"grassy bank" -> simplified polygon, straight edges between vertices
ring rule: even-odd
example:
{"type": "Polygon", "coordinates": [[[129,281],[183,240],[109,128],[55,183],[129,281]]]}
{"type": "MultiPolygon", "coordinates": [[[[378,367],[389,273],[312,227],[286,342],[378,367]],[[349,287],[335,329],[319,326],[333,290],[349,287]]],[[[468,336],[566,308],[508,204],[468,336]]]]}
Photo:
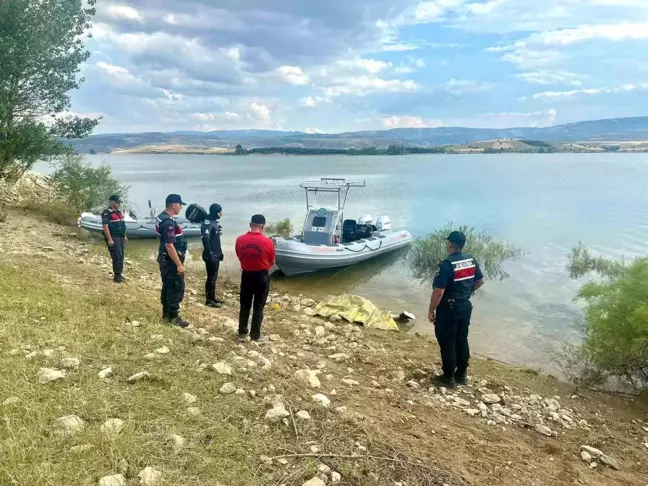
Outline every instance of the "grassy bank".
{"type": "Polygon", "coordinates": [[[301,485],[319,473],[329,485],[338,479],[344,485],[520,485],[620,484],[645,486],[648,461],[647,405],[634,398],[597,394],[562,384],[550,377],[489,361],[476,361],[471,369],[471,386],[452,393],[429,387],[429,377],[439,369],[436,345],[429,337],[365,331],[344,323],[334,324],[309,316],[300,296],[272,296],[279,310],[269,310],[265,328],[274,340],[266,348],[235,344],[236,290],[234,283],[220,282],[229,305],[217,311],[201,306],[203,269],[198,257],[188,267],[188,291],[184,315],[195,324],[188,332],[167,327],[159,319],[159,279],[154,262],[135,256],[127,262],[128,283],[119,287],[110,282],[108,258],[103,249],[70,235],[73,231],[15,209],[1,225],[0,258],[0,369],[0,485],[96,485],[103,476],[122,474],[127,485],[139,484],[138,473],[148,466],[161,472],[157,485],[301,485]],[[593,470],[580,459],[580,445],[596,446],[618,462],[619,471],[598,464],[593,470]],[[44,384],[38,382],[40,368],[64,369],[69,366],[63,379],[44,384]],[[77,415],[85,425],[74,432],[57,426],[58,418],[77,415]],[[302,380],[297,370],[313,369],[320,383],[316,389],[302,380]],[[124,421],[118,434],[103,433],[101,427],[109,418],[124,421]],[[288,414],[276,423],[265,418],[273,402],[288,414]],[[314,393],[322,393],[332,402],[327,408],[312,401],[314,393]],[[483,405],[487,392],[499,395],[500,404],[483,405]],[[149,378],[129,384],[128,377],[145,370],[149,378]],[[220,374],[211,366],[225,362],[233,374],[220,374]],[[538,432],[538,425],[549,427],[558,437],[547,437],[538,432]],[[228,395],[220,392],[226,382],[241,390],[228,395]],[[113,375],[102,379],[98,374],[110,366],[113,375]],[[553,396],[558,396],[559,409],[551,409],[553,396]]]}

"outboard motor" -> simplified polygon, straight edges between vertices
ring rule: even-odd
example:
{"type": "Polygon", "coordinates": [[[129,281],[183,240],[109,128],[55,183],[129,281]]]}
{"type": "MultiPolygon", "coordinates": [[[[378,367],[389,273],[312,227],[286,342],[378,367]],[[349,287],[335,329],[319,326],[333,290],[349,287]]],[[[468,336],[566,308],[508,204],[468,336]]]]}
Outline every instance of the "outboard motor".
{"type": "Polygon", "coordinates": [[[378,218],[376,225],[378,231],[387,231],[392,229],[392,223],[389,217],[385,215],[378,218]]]}
{"type": "Polygon", "coordinates": [[[356,230],[356,239],[366,239],[371,237],[373,233],[374,229],[373,224],[373,218],[369,215],[364,215],[359,218],[358,223],[356,230]]]}
{"type": "Polygon", "coordinates": [[[209,214],[204,208],[197,204],[190,204],[185,211],[185,215],[188,220],[192,223],[196,224],[201,223],[207,219],[209,214]]]}
{"type": "Polygon", "coordinates": [[[375,222],[370,214],[365,214],[358,219],[358,224],[361,225],[371,225],[375,222]]]}

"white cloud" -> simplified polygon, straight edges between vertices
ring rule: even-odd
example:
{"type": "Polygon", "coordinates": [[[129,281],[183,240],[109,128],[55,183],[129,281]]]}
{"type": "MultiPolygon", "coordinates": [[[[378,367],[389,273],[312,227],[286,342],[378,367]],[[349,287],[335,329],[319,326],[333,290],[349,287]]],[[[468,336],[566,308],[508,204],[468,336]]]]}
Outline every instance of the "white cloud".
{"type": "Polygon", "coordinates": [[[391,66],[391,64],[386,62],[373,59],[356,59],[352,60],[346,60],[338,61],[339,65],[348,67],[361,69],[366,71],[372,74],[376,74],[381,71],[391,66]]]}
{"type": "Polygon", "coordinates": [[[547,45],[566,45],[593,39],[598,39],[615,42],[627,40],[641,40],[648,39],[648,22],[623,22],[625,23],[601,25],[583,25],[573,28],[550,31],[532,35],[524,42],[531,43],[541,43],[547,45]]]}
{"type": "Polygon", "coordinates": [[[304,129],[304,132],[310,134],[319,134],[324,133],[323,131],[315,127],[309,127],[304,129]]]}
{"type": "Polygon", "coordinates": [[[516,75],[517,78],[527,83],[533,84],[550,85],[561,84],[569,86],[581,86],[582,82],[579,75],[564,71],[542,71],[520,73],[516,75]]]}
{"type": "Polygon", "coordinates": [[[279,69],[283,76],[283,79],[290,84],[298,86],[308,84],[309,80],[309,76],[305,74],[301,68],[297,66],[281,66],[279,69]]]}
{"type": "Polygon", "coordinates": [[[311,96],[300,99],[300,106],[308,108],[313,108],[320,104],[331,103],[332,100],[330,98],[315,96],[317,97],[309,97],[311,96]]]}
{"type": "Polygon", "coordinates": [[[112,75],[125,75],[130,74],[128,70],[120,66],[112,65],[102,61],[96,62],[96,66],[108,73],[112,75]]]}
{"type": "Polygon", "coordinates": [[[194,113],[191,118],[201,121],[211,121],[220,119],[235,120],[240,119],[240,115],[236,113],[230,112],[226,112],[222,113],[194,113]]]}
{"type": "Polygon", "coordinates": [[[408,66],[399,66],[401,67],[396,67],[393,72],[396,74],[409,74],[414,72],[416,70],[412,67],[408,66]]]}
{"type": "Polygon", "coordinates": [[[420,48],[420,46],[415,44],[399,43],[395,43],[391,44],[386,44],[382,45],[382,50],[386,52],[400,52],[407,51],[416,50],[420,48]]]}
{"type": "Polygon", "coordinates": [[[342,78],[333,81],[333,85],[324,89],[325,96],[334,97],[342,95],[352,95],[363,96],[375,92],[413,92],[419,90],[419,85],[415,82],[411,80],[385,79],[377,77],[365,75],[361,76],[342,78]]]}
{"type": "MultiPolygon", "coordinates": [[[[551,50],[542,50],[530,49],[524,46],[523,47],[513,48],[511,52],[507,52],[500,58],[504,61],[515,65],[521,69],[533,69],[545,67],[554,64],[564,58],[564,54],[559,51],[551,50]]],[[[502,50],[508,50],[503,48],[502,48],[502,50]]]]}
{"type": "Polygon", "coordinates": [[[466,10],[470,13],[474,15],[484,15],[492,13],[495,9],[506,2],[506,0],[491,0],[485,3],[471,3],[466,6],[466,10]]]}
{"type": "Polygon", "coordinates": [[[455,96],[460,96],[466,94],[472,94],[485,92],[494,88],[494,85],[488,82],[483,82],[465,79],[454,79],[454,78],[444,84],[444,89],[455,96]]]}
{"type": "Polygon", "coordinates": [[[537,93],[530,96],[531,99],[558,99],[571,98],[582,95],[586,95],[613,94],[626,93],[641,90],[648,90],[648,82],[633,84],[629,83],[615,86],[564,91],[546,91],[537,93]]]}
{"type": "Polygon", "coordinates": [[[392,116],[383,119],[383,124],[387,129],[398,128],[430,128],[442,126],[442,122],[438,120],[424,120],[423,118],[406,115],[401,116],[392,116]]]}
{"type": "Polygon", "coordinates": [[[108,17],[115,19],[122,19],[139,21],[140,22],[144,20],[144,19],[140,12],[136,9],[132,7],[127,5],[115,4],[110,4],[106,6],[105,5],[104,10],[108,17]]]}
{"type": "Polygon", "coordinates": [[[442,18],[445,13],[454,9],[462,5],[466,0],[432,0],[419,2],[414,9],[413,12],[403,18],[404,23],[426,23],[438,21],[442,18]]]}
{"type": "Polygon", "coordinates": [[[270,110],[266,105],[260,104],[254,101],[250,106],[253,112],[253,117],[260,121],[265,122],[269,122],[271,119],[270,110]]]}

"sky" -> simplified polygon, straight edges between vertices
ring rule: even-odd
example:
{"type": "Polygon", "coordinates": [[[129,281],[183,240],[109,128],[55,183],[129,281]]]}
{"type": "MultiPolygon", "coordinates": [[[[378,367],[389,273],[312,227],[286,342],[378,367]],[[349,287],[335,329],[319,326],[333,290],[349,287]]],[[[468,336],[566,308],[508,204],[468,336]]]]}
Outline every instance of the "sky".
{"type": "Polygon", "coordinates": [[[87,47],[92,54],[80,69],[85,82],[72,96],[71,113],[104,117],[94,133],[240,129],[270,129],[325,133],[412,127],[460,126],[501,128],[529,126],[540,127],[591,119],[648,115],[648,0],[138,0],[99,0],[87,47]]]}

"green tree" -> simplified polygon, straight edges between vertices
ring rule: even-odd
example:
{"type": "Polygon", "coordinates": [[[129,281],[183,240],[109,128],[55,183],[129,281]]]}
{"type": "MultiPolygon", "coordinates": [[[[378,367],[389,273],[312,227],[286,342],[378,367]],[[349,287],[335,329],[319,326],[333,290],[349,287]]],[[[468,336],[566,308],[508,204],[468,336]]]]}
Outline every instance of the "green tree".
{"type": "Polygon", "coordinates": [[[424,238],[418,238],[414,240],[412,247],[408,256],[410,266],[415,276],[424,280],[432,280],[439,263],[447,257],[447,238],[450,233],[455,230],[464,232],[466,236],[465,252],[470,254],[478,261],[485,276],[491,279],[505,279],[509,274],[501,267],[506,260],[514,260],[524,255],[522,250],[508,243],[499,241],[484,232],[478,232],[476,229],[464,226],[455,227],[454,223],[449,223],[442,228],[433,232],[424,238]]]}
{"type": "Polygon", "coordinates": [[[78,79],[80,65],[89,58],[89,53],[84,46],[84,39],[90,26],[96,0],[1,0],[0,5],[0,180],[15,181],[39,160],[50,159],[72,151],[61,139],[81,138],[90,134],[99,121],[75,116],[59,117],[70,108],[69,92],[78,88],[83,79],[78,79]]]}
{"type": "Polygon", "coordinates": [[[57,160],[54,166],[54,172],[51,178],[52,185],[57,195],[63,202],[74,210],[77,214],[86,211],[96,212],[107,204],[108,198],[113,194],[118,194],[126,201],[129,188],[121,184],[114,178],[110,167],[104,164],[99,167],[93,167],[79,154],[69,154],[57,160]]]}
{"type": "Polygon", "coordinates": [[[237,144],[235,148],[235,154],[241,156],[239,155],[244,155],[247,153],[246,151],[241,144],[237,144]]]}
{"type": "Polygon", "coordinates": [[[592,255],[580,242],[572,251],[567,269],[574,279],[592,273],[598,276],[597,280],[584,283],[575,298],[585,303],[583,320],[578,324],[583,338],[581,342],[567,345],[561,356],[562,365],[572,377],[584,382],[603,383],[611,379],[629,385],[638,390],[648,389],[648,257],[638,258],[632,262],[610,260],[592,255]]]}

